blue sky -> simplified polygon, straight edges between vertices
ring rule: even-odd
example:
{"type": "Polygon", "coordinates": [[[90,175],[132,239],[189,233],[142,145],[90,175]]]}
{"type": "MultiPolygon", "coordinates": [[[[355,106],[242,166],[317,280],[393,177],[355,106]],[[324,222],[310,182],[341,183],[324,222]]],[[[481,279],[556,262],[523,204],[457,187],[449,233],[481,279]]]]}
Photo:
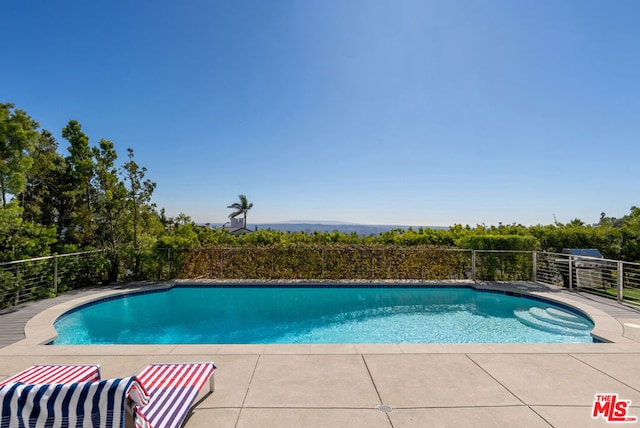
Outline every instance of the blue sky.
{"type": "Polygon", "coordinates": [[[384,1],[380,0],[238,1],[53,1],[37,0],[7,3],[0,17],[4,37],[0,84],[0,101],[15,103],[57,136],[62,154],[68,154],[60,131],[70,119],[78,119],[93,145],[103,138],[113,141],[124,163],[128,146],[134,149],[137,162],[148,169],[148,177],[158,184],[153,200],[173,216],[183,212],[199,222],[224,222],[239,193],[255,204],[249,215],[249,224],[299,219],[381,224],[429,225],[521,223],[527,225],[566,222],[576,218],[595,223],[602,212],[619,218],[640,202],[637,165],[640,158],[640,2],[634,0],[384,1]]]}

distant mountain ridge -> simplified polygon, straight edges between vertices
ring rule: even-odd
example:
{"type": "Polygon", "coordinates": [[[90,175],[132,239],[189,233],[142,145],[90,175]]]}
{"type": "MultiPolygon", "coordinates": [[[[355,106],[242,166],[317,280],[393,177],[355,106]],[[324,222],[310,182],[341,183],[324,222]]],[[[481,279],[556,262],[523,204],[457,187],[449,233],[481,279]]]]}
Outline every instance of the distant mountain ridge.
{"type": "Polygon", "coordinates": [[[350,234],[354,233],[360,236],[368,236],[372,235],[376,236],[382,233],[398,228],[406,229],[408,226],[378,225],[341,224],[314,224],[306,223],[292,224],[268,224],[258,225],[258,229],[265,229],[280,230],[290,232],[303,232],[307,233],[320,232],[337,232],[350,234]]]}
{"type": "MultiPolygon", "coordinates": [[[[288,221],[281,223],[249,223],[246,227],[250,230],[276,230],[288,232],[302,232],[306,233],[321,232],[326,232],[355,233],[360,236],[378,235],[385,232],[396,229],[409,229],[409,227],[416,229],[420,227],[435,229],[447,229],[446,227],[436,226],[417,226],[395,225],[373,225],[352,223],[334,222],[321,221],[317,222],[304,222],[288,221]]],[[[213,227],[221,227],[221,224],[209,224],[213,227]]]]}
{"type": "MultiPolygon", "coordinates": [[[[283,222],[273,223],[276,224],[305,224],[336,225],[360,225],[362,224],[342,221],[318,220],[288,220],[283,222]]],[[[268,223],[262,223],[265,224],[270,224],[268,223]]]]}

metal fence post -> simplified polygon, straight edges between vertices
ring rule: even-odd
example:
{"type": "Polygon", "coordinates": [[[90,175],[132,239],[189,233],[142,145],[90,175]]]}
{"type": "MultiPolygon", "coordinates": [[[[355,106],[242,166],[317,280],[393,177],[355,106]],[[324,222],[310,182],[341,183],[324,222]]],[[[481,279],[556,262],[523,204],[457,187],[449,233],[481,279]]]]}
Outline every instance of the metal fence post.
{"type": "Polygon", "coordinates": [[[537,253],[538,252],[534,251],[532,253],[532,264],[533,262],[532,271],[532,279],[534,283],[537,283],[537,253]]]}
{"type": "Polygon", "coordinates": [[[54,294],[57,295],[58,293],[58,257],[56,254],[54,257],[54,274],[53,278],[54,294]]]}
{"type": "Polygon", "coordinates": [[[573,290],[573,256],[569,256],[568,263],[568,270],[569,290],[573,290]]]}
{"type": "Polygon", "coordinates": [[[618,260],[617,265],[617,273],[618,277],[617,292],[617,298],[618,302],[622,303],[624,299],[623,291],[624,287],[624,271],[623,262],[618,260]]]}

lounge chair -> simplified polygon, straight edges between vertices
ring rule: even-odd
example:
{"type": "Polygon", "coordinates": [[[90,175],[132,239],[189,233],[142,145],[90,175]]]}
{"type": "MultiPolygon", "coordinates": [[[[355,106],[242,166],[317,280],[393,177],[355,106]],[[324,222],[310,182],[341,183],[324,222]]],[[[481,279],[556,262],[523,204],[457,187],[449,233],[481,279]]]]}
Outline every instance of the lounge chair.
{"type": "Polygon", "coordinates": [[[85,382],[62,384],[42,384],[6,383],[0,387],[0,399],[1,411],[0,428],[18,427],[38,428],[43,427],[59,427],[124,428],[128,412],[134,406],[147,404],[149,397],[135,376],[126,378],[112,379],[95,382],[85,382]]]}
{"type": "Polygon", "coordinates": [[[0,382],[0,386],[6,384],[19,382],[27,384],[64,384],[78,382],[94,382],[100,380],[100,365],[35,365],[11,377],[0,382]]]}
{"type": "Polygon", "coordinates": [[[137,376],[145,390],[149,393],[150,398],[148,404],[135,407],[134,412],[135,423],[137,428],[172,428],[181,426],[200,392],[208,381],[208,391],[203,391],[209,393],[214,392],[214,372],[216,368],[213,363],[181,363],[179,364],[153,364],[148,366],[137,376]]]}

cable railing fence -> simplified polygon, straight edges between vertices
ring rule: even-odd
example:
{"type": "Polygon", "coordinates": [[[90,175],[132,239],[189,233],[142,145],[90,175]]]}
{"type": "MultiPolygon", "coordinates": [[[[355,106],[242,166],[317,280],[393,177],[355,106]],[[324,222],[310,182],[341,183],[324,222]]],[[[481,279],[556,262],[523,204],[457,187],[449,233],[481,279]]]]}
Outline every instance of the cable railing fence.
{"type": "Polygon", "coordinates": [[[424,246],[411,247],[390,245],[372,246],[337,245],[298,245],[248,246],[218,246],[189,249],[156,248],[143,251],[123,250],[118,253],[96,251],[59,255],[19,261],[0,263],[0,308],[16,305],[27,301],[56,296],[64,291],[104,281],[115,266],[120,280],[217,279],[297,280],[434,281],[459,280],[488,281],[529,281],[599,294],[625,302],[640,304],[640,264],[599,258],[547,252],[454,249],[424,246]]]}
{"type": "Polygon", "coordinates": [[[534,251],[472,250],[429,247],[326,245],[275,245],[277,246],[205,247],[189,250],[167,250],[168,267],[163,269],[175,278],[230,279],[301,280],[422,280],[527,281],[536,282],[599,294],[622,301],[640,304],[640,264],[592,257],[534,251]]]}
{"type": "Polygon", "coordinates": [[[574,290],[585,291],[616,299],[620,302],[626,302],[640,305],[640,264],[602,258],[555,253],[537,252],[537,270],[536,281],[541,283],[555,285],[574,290]]]}
{"type": "Polygon", "coordinates": [[[104,270],[108,262],[102,250],[41,257],[30,259],[0,263],[0,309],[29,301],[52,297],[68,290],[97,283],[103,276],[104,270]]]}
{"type": "Polygon", "coordinates": [[[535,275],[534,271],[535,261],[535,253],[530,251],[487,250],[469,250],[472,254],[472,265],[473,271],[470,279],[484,281],[532,281],[535,275]]]}

